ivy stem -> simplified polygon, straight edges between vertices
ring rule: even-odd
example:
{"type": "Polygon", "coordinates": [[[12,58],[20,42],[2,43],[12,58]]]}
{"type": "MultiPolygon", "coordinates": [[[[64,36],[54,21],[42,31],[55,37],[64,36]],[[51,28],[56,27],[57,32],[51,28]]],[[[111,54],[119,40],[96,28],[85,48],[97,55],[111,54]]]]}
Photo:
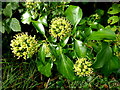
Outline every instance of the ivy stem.
{"type": "Polygon", "coordinates": [[[100,76],[98,76],[94,78],[89,84],[90,84],[98,78],[100,76]]]}
{"type": "Polygon", "coordinates": [[[47,42],[48,41],[50,43],[48,39],[44,33],[44,36],[47,42]]]}
{"type": "Polygon", "coordinates": [[[50,81],[50,78],[49,78],[45,86],[45,88],[47,88],[50,81]]]}

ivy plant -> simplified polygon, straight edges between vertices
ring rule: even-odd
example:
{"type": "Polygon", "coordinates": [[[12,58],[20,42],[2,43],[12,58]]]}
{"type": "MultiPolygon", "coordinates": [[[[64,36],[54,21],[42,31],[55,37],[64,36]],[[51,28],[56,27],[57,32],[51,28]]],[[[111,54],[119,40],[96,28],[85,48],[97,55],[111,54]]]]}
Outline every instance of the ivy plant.
{"type": "MultiPolygon", "coordinates": [[[[71,5],[65,2],[54,3],[46,2],[26,2],[21,4],[23,5],[21,6],[25,7],[21,13],[21,20],[22,24],[26,24],[31,25],[41,38],[37,40],[39,41],[39,46],[38,53],[34,56],[36,56],[35,61],[39,72],[47,77],[48,77],[52,76],[53,72],[52,72],[55,67],[58,72],[66,78],[70,80],[77,80],[79,76],[80,77],[78,73],[82,73],[81,75],[87,76],[88,75],[84,75],[84,71],[88,72],[89,70],[87,67],[93,68],[91,69],[94,73],[99,72],[107,76],[108,76],[112,73],[117,73],[118,69],[120,69],[120,59],[119,61],[120,55],[120,34],[119,36],[120,28],[119,23],[120,25],[120,20],[119,16],[120,10],[119,11],[120,4],[114,4],[108,9],[107,13],[102,10],[103,9],[98,9],[91,15],[85,18],[82,10],[79,6],[71,5]],[[82,69],[77,69],[76,74],[74,68],[75,62],[77,65],[77,62],[84,62],[84,65],[80,64],[76,66],[82,69]],[[107,23],[106,25],[102,25],[102,23],[104,15],[105,15],[109,16],[105,22],[107,23]],[[92,66],[91,63],[89,66],[89,62],[92,62],[92,66]],[[61,10],[60,12],[58,11],[61,10]],[[78,71],[81,70],[83,71],[78,71]]],[[[12,17],[13,13],[13,11],[18,7],[14,8],[12,7],[12,3],[7,3],[6,7],[3,9],[3,13],[6,18],[3,22],[3,27],[7,32],[12,29],[15,33],[21,31],[20,21],[16,18],[12,17]]],[[[16,7],[17,5],[19,3],[16,3],[16,7]]],[[[4,29],[2,32],[4,33],[4,29]]]]}

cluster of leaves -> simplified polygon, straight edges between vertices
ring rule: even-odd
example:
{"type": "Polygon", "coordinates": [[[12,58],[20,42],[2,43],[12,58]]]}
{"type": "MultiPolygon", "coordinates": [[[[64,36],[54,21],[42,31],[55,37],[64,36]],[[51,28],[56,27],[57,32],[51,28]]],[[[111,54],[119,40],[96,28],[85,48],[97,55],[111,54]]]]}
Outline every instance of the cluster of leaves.
{"type": "MultiPolygon", "coordinates": [[[[76,77],[75,77],[73,69],[73,63],[74,63],[76,58],[81,58],[86,57],[92,61],[93,63],[92,67],[96,70],[104,74],[105,75],[109,75],[113,72],[117,72],[117,71],[120,67],[120,62],[118,57],[119,55],[119,40],[117,39],[119,34],[119,19],[117,20],[112,16],[108,18],[108,24],[110,24],[111,25],[103,26],[101,23],[102,16],[104,15],[104,11],[102,10],[96,10],[96,13],[90,16],[91,17],[86,17],[81,20],[82,16],[82,11],[80,7],[71,5],[65,10],[64,16],[65,15],[67,19],[71,22],[73,28],[72,32],[70,36],[62,40],[59,40],[59,38],[56,38],[52,39],[52,36],[46,36],[45,31],[46,30],[40,29],[38,30],[42,31],[44,31],[44,33],[42,33],[45,37],[47,42],[49,43],[50,52],[50,56],[49,60],[48,57],[46,60],[45,49],[46,49],[42,44],[38,55],[39,59],[37,61],[38,69],[41,73],[49,77],[51,74],[52,73],[51,70],[53,64],[56,64],[57,68],[58,71],[64,76],[68,79],[73,80],[75,80],[76,77]],[[112,25],[116,26],[117,27],[115,31],[112,30],[112,25]],[[113,46],[116,45],[116,47],[117,51],[114,52],[113,46]],[[56,61],[52,60],[53,58],[53,56],[56,61]],[[109,22],[111,18],[111,23],[109,22]],[[45,70],[43,72],[43,69],[47,69],[45,70]],[[43,62],[43,66],[42,64],[43,62]]],[[[115,5],[119,6],[119,4],[113,4],[113,7],[112,5],[113,10],[115,5]]],[[[37,29],[38,29],[39,25],[36,25],[37,29]]],[[[118,9],[118,8],[114,8],[116,9],[118,9]]],[[[109,14],[109,9],[108,12],[109,14]]]]}
{"type": "Polygon", "coordinates": [[[3,16],[2,15],[3,19],[4,20],[0,21],[0,22],[2,25],[1,30],[0,28],[1,31],[0,32],[5,33],[6,30],[9,34],[11,31],[11,30],[15,32],[20,32],[21,30],[21,26],[19,20],[16,18],[12,17],[14,13],[17,9],[19,6],[18,2],[11,2],[9,3],[1,3],[6,5],[4,6],[6,7],[2,8],[1,12],[2,10],[3,16]]]}
{"type": "Polygon", "coordinates": [[[40,46],[37,54],[35,55],[34,62],[36,65],[39,72],[47,77],[50,77],[58,71],[61,75],[70,80],[80,80],[78,79],[82,77],[77,77],[73,68],[74,64],[75,63],[77,59],[83,58],[87,58],[88,60],[92,62],[92,68],[94,68],[94,72],[97,72],[102,73],[107,76],[108,76],[112,73],[120,73],[119,68],[120,70],[120,59],[119,61],[120,55],[120,34],[120,24],[119,26],[120,20],[119,16],[120,10],[120,4],[114,4],[108,9],[107,13],[103,11],[105,10],[99,9],[97,9],[94,14],[93,14],[88,17],[84,17],[82,10],[79,6],[72,5],[68,5],[68,3],[62,2],[51,3],[49,2],[36,2],[36,5],[32,2],[29,3],[30,7],[26,6],[26,2],[18,3],[19,2],[12,3],[14,2],[10,2],[8,3],[2,3],[6,5],[4,6],[2,10],[3,16],[1,33],[5,33],[6,30],[9,34],[11,31],[18,32],[23,31],[25,30],[21,30],[21,25],[26,24],[33,27],[39,38],[38,39],[40,46]],[[50,23],[54,17],[64,17],[71,23],[71,27],[72,29],[70,35],[64,38],[60,39],[59,37],[54,37],[49,34],[50,23]],[[17,11],[21,14],[21,20],[20,22],[20,18],[14,18],[13,15],[15,11],[17,11]],[[104,16],[107,20],[108,21],[104,21],[104,16]],[[103,24],[103,22],[105,22],[108,24],[103,24]]]}

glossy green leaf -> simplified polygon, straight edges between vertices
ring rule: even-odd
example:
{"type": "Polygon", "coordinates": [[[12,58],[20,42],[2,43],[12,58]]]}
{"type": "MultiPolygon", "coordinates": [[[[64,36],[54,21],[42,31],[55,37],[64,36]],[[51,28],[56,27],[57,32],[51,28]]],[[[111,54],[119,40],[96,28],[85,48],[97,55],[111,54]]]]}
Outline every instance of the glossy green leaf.
{"type": "Polygon", "coordinates": [[[52,64],[48,63],[46,65],[42,67],[41,72],[42,74],[48,77],[51,75],[51,65],[52,64]]]}
{"type": "Polygon", "coordinates": [[[27,11],[22,15],[22,20],[20,21],[24,24],[30,24],[31,20],[31,16],[29,12],[27,11]]]}
{"type": "Polygon", "coordinates": [[[117,58],[119,57],[113,56],[111,58],[107,63],[107,65],[106,63],[102,69],[101,69],[104,74],[107,75],[111,74],[111,73],[120,68],[120,60],[117,58]]]}
{"type": "Polygon", "coordinates": [[[84,19],[81,19],[79,23],[79,25],[82,25],[86,23],[85,17],[84,19]]]}
{"type": "Polygon", "coordinates": [[[10,27],[14,32],[18,32],[21,31],[21,27],[19,22],[16,18],[12,18],[11,22],[10,23],[10,27]]]}
{"type": "Polygon", "coordinates": [[[5,27],[3,25],[1,28],[0,26],[0,31],[1,33],[5,33],[5,27]]]}
{"type": "Polygon", "coordinates": [[[98,23],[97,22],[87,21],[88,25],[91,25],[89,26],[93,29],[97,29],[98,27],[98,23]]]}
{"type": "Polygon", "coordinates": [[[104,26],[100,24],[97,24],[97,29],[100,30],[102,29],[103,31],[104,27],[104,26]]]}
{"type": "Polygon", "coordinates": [[[9,18],[7,19],[6,19],[5,23],[3,23],[5,27],[5,31],[7,31],[8,35],[11,31],[10,24],[11,23],[11,19],[9,18]]]}
{"type": "Polygon", "coordinates": [[[33,26],[35,27],[37,31],[40,31],[38,32],[42,34],[45,35],[45,31],[44,27],[41,22],[36,21],[32,21],[33,26]]]}
{"type": "Polygon", "coordinates": [[[94,68],[97,69],[102,68],[105,64],[106,66],[106,62],[107,64],[110,60],[112,56],[112,50],[108,43],[104,43],[103,41],[102,46],[101,50],[98,52],[98,53],[96,57],[96,59],[93,65],[94,68]]]}
{"type": "Polygon", "coordinates": [[[15,10],[19,7],[19,2],[11,2],[12,9],[15,10]]]}
{"type": "Polygon", "coordinates": [[[116,44],[115,44],[112,49],[113,49],[113,52],[117,52],[118,50],[118,48],[116,44]]]}
{"type": "Polygon", "coordinates": [[[0,32],[3,33],[5,33],[5,28],[6,27],[2,26],[2,30],[0,27],[0,32]]]}
{"type": "Polygon", "coordinates": [[[97,9],[95,12],[99,15],[101,16],[104,15],[104,10],[100,9],[97,9]]]}
{"type": "Polygon", "coordinates": [[[3,24],[2,26],[3,22],[1,20],[0,23],[0,33],[4,33],[5,32],[5,28],[3,24]]]}
{"type": "MultiPolygon", "coordinates": [[[[2,15],[2,10],[4,9],[0,8],[0,15],[2,15]]],[[[2,6],[2,2],[0,2],[0,6],[2,6]]]]}
{"type": "Polygon", "coordinates": [[[60,48],[62,47],[58,46],[56,49],[56,52],[59,56],[60,54],[60,48]]]}
{"type": "Polygon", "coordinates": [[[119,17],[117,16],[113,16],[108,19],[108,24],[112,24],[110,25],[117,23],[119,21],[119,17]]]}
{"type": "Polygon", "coordinates": [[[48,39],[50,42],[54,42],[54,43],[58,40],[52,36],[49,36],[48,39]]]}
{"type": "Polygon", "coordinates": [[[67,43],[69,39],[69,37],[67,37],[59,43],[62,45],[60,46],[64,47],[67,43]]]}
{"type": "Polygon", "coordinates": [[[92,33],[92,29],[89,27],[90,28],[85,28],[85,32],[86,36],[88,36],[92,33]]]}
{"type": "Polygon", "coordinates": [[[112,28],[111,26],[111,30],[115,32],[117,30],[117,26],[115,24],[112,28]]]}
{"type": "Polygon", "coordinates": [[[40,48],[38,52],[38,58],[43,62],[41,63],[45,64],[45,55],[46,57],[45,52],[46,46],[43,44],[40,48]]]}
{"type": "Polygon", "coordinates": [[[115,34],[112,30],[106,29],[98,31],[93,31],[92,33],[88,38],[88,40],[112,40],[116,39],[116,35],[115,34]]]}
{"type": "Polygon", "coordinates": [[[66,9],[65,14],[67,18],[71,23],[72,25],[77,26],[77,25],[80,21],[82,17],[83,13],[82,14],[82,9],[80,7],[71,5],[66,9]]]}
{"type": "Polygon", "coordinates": [[[58,59],[56,66],[57,64],[57,68],[60,73],[65,77],[70,80],[74,80],[75,78],[73,67],[73,62],[70,60],[71,59],[66,56],[62,54],[60,54],[59,61],[58,59]]]}
{"type": "Polygon", "coordinates": [[[57,60],[59,56],[58,55],[56,52],[57,52],[55,48],[54,48],[52,44],[49,45],[50,51],[53,57],[54,56],[57,60]]]}
{"type": "Polygon", "coordinates": [[[75,37],[77,39],[79,39],[81,35],[80,34],[80,30],[78,30],[77,32],[76,30],[75,37]]]}
{"type": "Polygon", "coordinates": [[[47,19],[47,15],[41,17],[37,20],[43,24],[43,25],[48,26],[47,19]]]}
{"type": "Polygon", "coordinates": [[[85,57],[86,55],[86,48],[83,44],[82,41],[78,40],[75,40],[74,44],[74,48],[77,56],[80,58],[81,57],[85,57]]]}
{"type": "Polygon", "coordinates": [[[38,70],[40,72],[44,75],[48,77],[51,75],[51,63],[49,63],[49,62],[44,65],[40,60],[38,60],[36,61],[38,70]]]}
{"type": "Polygon", "coordinates": [[[3,11],[3,14],[8,17],[11,17],[12,15],[12,8],[11,3],[8,3],[3,11]]]}
{"type": "Polygon", "coordinates": [[[112,7],[109,8],[107,13],[110,14],[118,14],[120,11],[120,4],[113,4],[112,7]]]}

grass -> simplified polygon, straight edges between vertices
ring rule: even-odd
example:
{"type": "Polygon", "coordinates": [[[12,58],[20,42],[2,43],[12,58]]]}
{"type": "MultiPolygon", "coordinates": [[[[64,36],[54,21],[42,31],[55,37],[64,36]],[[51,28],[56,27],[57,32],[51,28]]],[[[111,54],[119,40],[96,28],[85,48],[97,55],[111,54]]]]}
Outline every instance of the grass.
{"type": "Polygon", "coordinates": [[[3,64],[2,69],[2,88],[4,89],[9,88],[13,88],[15,89],[20,88],[24,89],[23,88],[25,89],[32,88],[38,85],[39,85],[39,83],[36,78],[40,75],[39,74],[37,70],[35,62],[34,62],[32,59],[29,63],[25,62],[20,63],[19,60],[17,63],[14,59],[13,62],[7,62],[7,60],[5,59],[3,59],[3,63],[1,64],[3,64]]]}
{"type": "Polygon", "coordinates": [[[22,60],[16,60],[16,58],[12,58],[8,59],[4,58],[0,64],[2,64],[2,90],[11,88],[16,90],[16,89],[20,88],[21,90],[28,89],[35,89],[52,88],[83,88],[100,89],[120,89],[120,75],[116,75],[112,74],[112,76],[108,77],[106,77],[97,73],[92,76],[89,77],[79,78],[79,80],[72,81],[68,80],[61,75],[56,72],[56,73],[49,78],[46,77],[40,74],[37,69],[36,64],[34,59],[30,59],[26,61],[22,60]]]}

